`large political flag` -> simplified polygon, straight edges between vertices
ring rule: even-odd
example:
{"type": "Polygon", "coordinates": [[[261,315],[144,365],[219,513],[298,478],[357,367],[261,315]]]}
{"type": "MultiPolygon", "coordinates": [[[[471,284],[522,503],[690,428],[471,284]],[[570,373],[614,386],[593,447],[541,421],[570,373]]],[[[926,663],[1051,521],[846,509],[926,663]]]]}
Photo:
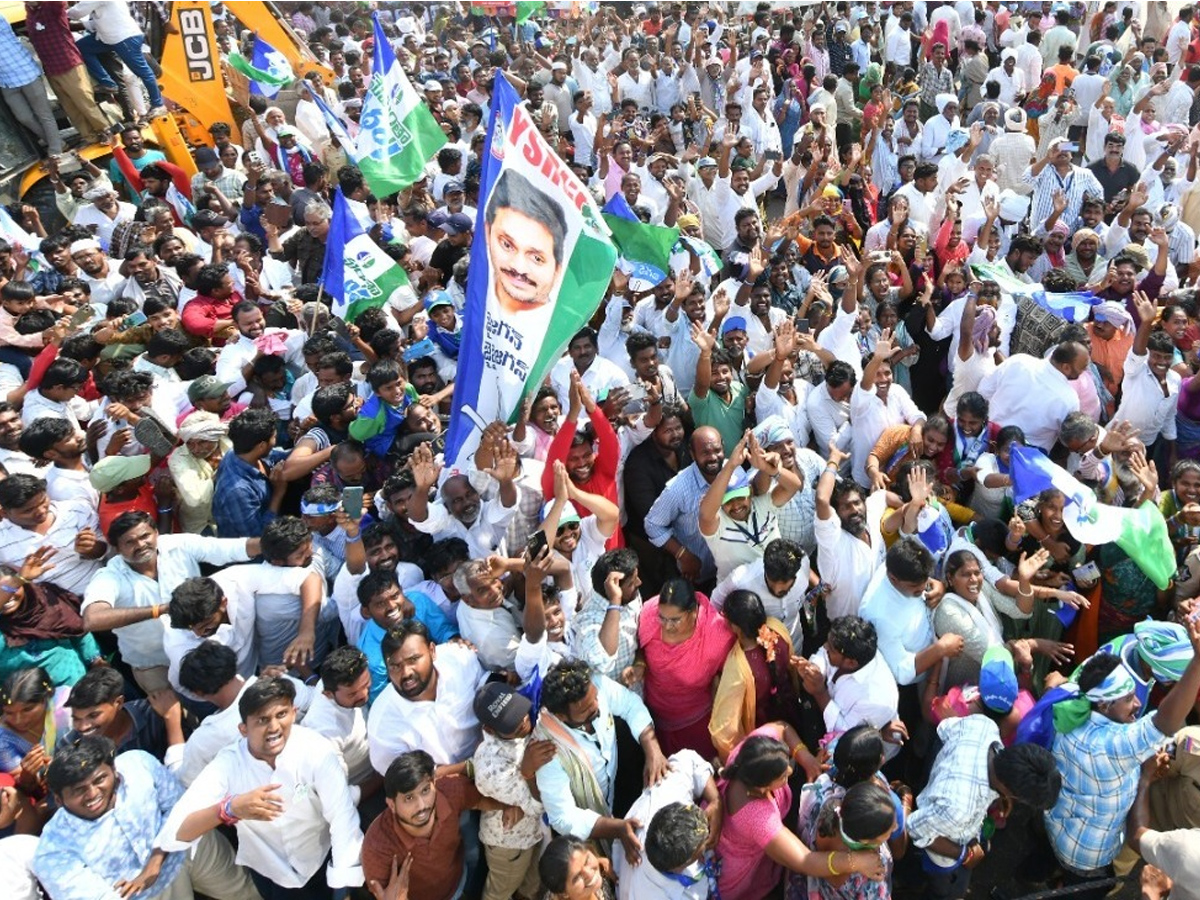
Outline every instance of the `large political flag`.
{"type": "Polygon", "coordinates": [[[447,143],[447,138],[397,62],[391,46],[375,13],[374,19],[374,53],[372,70],[360,117],[360,130],[357,137],[358,165],[375,196],[384,197],[409,187],[423,176],[426,164],[447,143]]]}
{"type": "Polygon", "coordinates": [[[497,76],[481,173],[480,200],[473,244],[451,423],[444,452],[447,469],[464,465],[477,446],[483,426],[495,420],[514,423],[526,394],[539,386],[572,338],[597,309],[611,279],[617,255],[599,210],[590,193],[541,135],[529,112],[506,79],[497,76]]]}
{"type": "Polygon", "coordinates": [[[381,306],[388,301],[394,292],[409,286],[407,272],[366,234],[341,191],[336,190],[333,202],[333,213],[328,234],[322,280],[325,292],[331,299],[332,313],[348,322],[353,322],[357,316],[367,309],[381,306]]]}
{"type": "Polygon", "coordinates": [[[1013,446],[1011,466],[1015,501],[1019,503],[1052,487],[1065,495],[1063,520],[1067,530],[1081,543],[1094,545],[1115,542],[1159,588],[1165,590],[1176,571],[1173,549],[1164,518],[1156,505],[1148,501],[1136,508],[1118,507],[1098,502],[1093,491],[1035,449],[1013,446]]]}
{"type": "Polygon", "coordinates": [[[286,56],[268,44],[261,37],[256,37],[251,57],[248,61],[240,53],[232,52],[227,57],[230,66],[245,76],[250,82],[249,93],[258,94],[273,100],[283,87],[295,80],[295,75],[286,56]]]}
{"type": "Polygon", "coordinates": [[[671,254],[680,237],[679,228],[654,225],[641,222],[620,193],[616,193],[602,209],[602,216],[610,231],[612,239],[620,254],[619,268],[631,277],[630,286],[634,291],[649,290],[664,280],[670,271],[671,254]]]}

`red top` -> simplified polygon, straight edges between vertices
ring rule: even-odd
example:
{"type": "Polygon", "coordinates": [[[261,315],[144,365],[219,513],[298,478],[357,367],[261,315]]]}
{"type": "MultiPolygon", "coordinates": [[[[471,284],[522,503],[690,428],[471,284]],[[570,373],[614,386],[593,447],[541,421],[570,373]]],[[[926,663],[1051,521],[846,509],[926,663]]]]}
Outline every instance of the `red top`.
{"type": "Polygon", "coordinates": [[[364,877],[368,882],[376,880],[385,885],[390,880],[392,860],[398,857],[402,862],[409,855],[414,856],[410,877],[410,896],[424,900],[449,900],[454,896],[462,876],[465,859],[462,837],[458,825],[460,815],[464,810],[477,809],[483,799],[471,781],[462,775],[435,777],[435,784],[437,789],[435,823],[430,835],[423,838],[412,836],[399,825],[393,812],[385,808],[366,831],[363,841],[361,858],[364,877]]]}
{"type": "Polygon", "coordinates": [[[116,518],[126,512],[140,511],[150,516],[153,521],[158,522],[156,499],[154,493],[153,487],[148,480],[140,489],[137,496],[129,500],[116,502],[110,501],[106,495],[101,496],[98,513],[100,526],[99,537],[106,535],[109,527],[116,518]]]}
{"type": "MultiPolygon", "coordinates": [[[[620,448],[616,433],[599,406],[595,406],[589,417],[596,435],[598,447],[591,477],[586,481],[576,485],[580,490],[602,496],[614,503],[618,504],[616,476],[620,457],[620,448]]],[[[548,447],[542,479],[543,494],[548,501],[554,498],[554,461],[565,462],[576,433],[577,423],[573,420],[564,421],[548,447]]],[[[607,550],[625,546],[620,525],[606,544],[607,550]]],[[[576,502],[575,507],[581,517],[592,512],[576,502]]]]}
{"type": "Polygon", "coordinates": [[[191,334],[213,341],[214,346],[221,346],[226,342],[213,337],[214,326],[219,319],[232,319],[232,308],[244,298],[239,292],[234,291],[228,299],[220,300],[199,294],[185,306],[181,315],[181,322],[184,330],[191,334]]]}
{"type": "Polygon", "coordinates": [[[70,30],[66,3],[26,3],[25,5],[27,35],[42,64],[45,74],[50,76],[61,75],[84,63],[70,30]]]}

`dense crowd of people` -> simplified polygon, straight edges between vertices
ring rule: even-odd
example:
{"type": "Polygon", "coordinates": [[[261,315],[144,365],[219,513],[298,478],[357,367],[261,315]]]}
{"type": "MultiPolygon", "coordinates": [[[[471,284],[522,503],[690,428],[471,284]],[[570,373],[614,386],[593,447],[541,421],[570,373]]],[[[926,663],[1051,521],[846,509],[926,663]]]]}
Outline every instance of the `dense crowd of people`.
{"type": "MultiPolygon", "coordinates": [[[[1015,892],[1048,887],[1099,899],[1127,878],[1149,899],[1200,897],[1200,313],[1199,309],[1200,20],[1184,3],[276,3],[292,34],[324,67],[269,101],[243,75],[255,41],[233,4],[209,4],[234,119],[212,125],[191,174],[154,146],[148,123],[177,107],[159,88],[161,48],[178,30],[170,2],[27,3],[17,32],[0,17],[2,99],[39,151],[56,209],[8,205],[0,261],[0,869],[15,898],[491,900],[964,898],[975,871],[1015,892]],[[679,232],[666,276],[619,264],[598,310],[511,422],[488,424],[471,459],[444,464],[459,356],[480,352],[465,340],[471,261],[492,95],[501,77],[514,86],[545,140],[603,205],[619,195],[642,224],[679,232]],[[414,185],[377,197],[320,106],[356,134],[372,75],[375,18],[446,140],[414,185]],[[409,279],[350,323],[335,316],[323,282],[335,192],[409,279]],[[1136,541],[1085,542],[1076,532],[1103,510],[1169,542],[1173,578],[1159,578],[1136,541]],[[1062,473],[1031,492],[1030,470],[1062,473]]],[[[516,229],[504,273],[529,286],[544,261],[516,229]]]]}

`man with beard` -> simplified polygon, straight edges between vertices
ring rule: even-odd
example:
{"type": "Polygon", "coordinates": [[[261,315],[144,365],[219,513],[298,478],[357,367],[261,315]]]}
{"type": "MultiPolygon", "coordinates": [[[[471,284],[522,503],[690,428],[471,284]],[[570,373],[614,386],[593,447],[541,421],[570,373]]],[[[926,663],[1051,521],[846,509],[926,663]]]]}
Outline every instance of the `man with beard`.
{"type": "Polygon", "coordinates": [[[1090,228],[1079,228],[1072,237],[1072,252],[1066,256],[1064,270],[1077,284],[1082,285],[1094,283],[1102,279],[1104,268],[1104,259],[1099,255],[1100,239],[1096,232],[1090,228]]]}
{"type": "Polygon", "coordinates": [[[861,488],[849,480],[837,481],[837,473],[849,456],[830,441],[828,461],[816,487],[816,518],[814,530],[819,556],[822,581],[830,588],[825,604],[831,620],[844,615],[857,615],[860,598],[875,572],[884,561],[886,550],[880,530],[880,524],[886,501],[886,492],[878,491],[865,499],[861,488]]]}
{"type": "MultiPolygon", "coordinates": [[[[184,743],[182,764],[175,774],[188,787],[222,749],[238,741],[240,719],[238,704],[245,692],[259,679],[254,674],[244,678],[238,671],[237,653],[231,648],[214,640],[205,640],[184,656],[179,668],[179,680],[184,689],[193,696],[216,707],[216,711],[206,716],[184,743]]],[[[297,718],[304,719],[317,692],[297,679],[285,676],[292,682],[296,690],[297,718]]]]}
{"type": "Polygon", "coordinates": [[[769,280],[762,277],[768,263],[768,254],[760,247],[756,247],[749,257],[748,277],[742,284],[734,300],[734,314],[742,317],[746,321],[747,349],[754,355],[767,354],[772,346],[772,338],[777,328],[789,319],[786,310],[772,306],[772,286],[769,280]]]}
{"type": "Polygon", "coordinates": [[[672,405],[686,408],[683,398],[678,390],[673,373],[667,365],[658,361],[657,340],[654,335],[644,332],[635,332],[625,339],[625,348],[629,358],[630,366],[637,381],[648,387],[653,387],[657,393],[658,401],[665,406],[672,405]]]}
{"type": "Polygon", "coordinates": [[[115,267],[111,265],[99,242],[93,239],[83,239],[72,242],[69,249],[73,261],[81,271],[79,276],[90,288],[89,298],[92,305],[105,306],[113,299],[120,296],[125,279],[115,267]]]}
{"type": "Polygon", "coordinates": [[[248,561],[260,553],[260,539],[223,539],[193,535],[160,535],[151,517],[144,512],[126,512],[114,519],[106,536],[117,553],[88,583],[82,607],[84,627],[89,632],[114,632],[124,661],[132,667],[134,678],[147,694],[168,687],[168,659],[163,647],[165,628],[160,616],[168,608],[173,591],[187,579],[200,577],[202,565],[221,566],[248,561]]]}
{"type": "Polygon", "coordinates": [[[47,781],[57,803],[57,811],[44,830],[31,865],[40,882],[64,900],[94,896],[131,895],[157,888],[155,895],[168,898],[191,896],[194,891],[231,900],[254,900],[258,895],[247,872],[235,863],[234,852],[224,835],[210,831],[198,841],[193,853],[169,852],[155,844],[160,829],[184,790],[172,773],[145,752],[131,751],[117,755],[112,741],[102,736],[90,736],[58,751],[47,770],[47,781]]]}
{"type": "MultiPolygon", "coordinates": [[[[743,383],[734,379],[735,351],[727,348],[716,349],[717,337],[699,325],[692,325],[692,339],[700,349],[693,388],[688,400],[697,426],[711,426],[720,432],[724,453],[731,453],[741,437],[745,426],[747,388],[743,383]]],[[[726,321],[726,328],[734,330],[745,320],[731,318],[726,321]]]]}
{"type": "Polygon", "coordinates": [[[18,444],[22,451],[32,458],[51,465],[44,471],[49,499],[57,501],[85,500],[97,509],[100,495],[90,484],[89,471],[83,460],[86,449],[86,434],[74,427],[67,419],[44,416],[34,420],[20,434],[18,444]]]}
{"type": "Polygon", "coordinates": [[[305,726],[326,737],[335,746],[351,785],[360,785],[363,794],[375,793],[383,784],[371,765],[367,738],[366,712],[372,680],[367,658],[361,650],[348,646],[337,647],[326,659],[321,670],[321,692],[314,692],[313,702],[304,719],[305,726]]]}
{"type": "Polygon", "coordinates": [[[685,441],[684,408],[677,404],[663,404],[661,418],[648,439],[633,449],[627,458],[623,473],[623,493],[626,518],[624,532],[627,542],[638,552],[649,593],[654,595],[663,581],[675,574],[669,560],[647,539],[645,520],[655,500],[675,476],[689,465],[690,459],[685,441]]]}
{"type": "Polygon", "coordinates": [[[736,589],[754,592],[761,600],[766,614],[781,621],[791,635],[796,654],[806,656],[819,647],[818,637],[828,630],[828,620],[821,608],[819,622],[817,606],[806,598],[810,585],[811,564],[808,556],[799,545],[781,538],[769,542],[760,558],[737,567],[718,586],[712,597],[712,604],[722,610],[727,597],[736,589]]]}
{"type": "Polygon", "coordinates": [[[383,892],[385,886],[395,887],[394,882],[402,877],[408,884],[409,896],[427,898],[458,896],[469,875],[467,852],[469,848],[459,824],[462,813],[472,810],[499,811],[520,810],[481,794],[470,778],[435,766],[434,759],[424,750],[415,750],[398,755],[388,767],[383,781],[387,807],[368,828],[363,844],[363,873],[373,891],[383,892]]]}
{"type": "Polygon", "coordinates": [[[388,564],[380,559],[381,564],[363,577],[358,583],[356,591],[359,604],[359,614],[365,621],[355,645],[365,656],[371,676],[369,701],[373,702],[388,684],[387,666],[381,651],[381,645],[389,630],[407,619],[417,619],[426,626],[435,642],[443,643],[459,636],[458,629],[432,600],[418,591],[404,592],[397,583],[395,563],[388,564]]]}
{"type": "Polygon", "coordinates": [[[673,556],[680,575],[694,583],[710,581],[715,577],[715,563],[700,530],[696,512],[705,493],[724,465],[725,455],[720,432],[710,426],[702,426],[693,433],[690,447],[693,464],[670,479],[645,516],[645,529],[649,541],[673,556]]]}
{"type": "Polygon", "coordinates": [[[217,361],[215,377],[228,385],[227,391],[232,398],[244,391],[252,375],[254,361],[265,355],[278,355],[298,371],[304,368],[303,347],[308,337],[304,331],[279,328],[268,328],[261,307],[253,301],[242,300],[233,306],[231,316],[236,332],[221,349],[217,361]]]}
{"type": "Polygon", "coordinates": [[[239,837],[239,859],[248,869],[263,900],[328,896],[328,889],[362,886],[360,859],[362,837],[351,791],[337,753],[325,738],[302,726],[296,726],[295,686],[286,678],[259,678],[238,701],[242,739],[220,751],[175,806],[161,832],[161,845],[168,851],[184,849],[221,825],[236,827],[239,837]]]}
{"type": "Polygon", "coordinates": [[[405,619],[388,631],[380,646],[387,668],[389,684],[372,704],[368,718],[368,738],[371,761],[377,772],[385,774],[393,760],[403,753],[422,748],[431,754],[436,764],[455,774],[464,771],[481,738],[478,721],[473,710],[474,696],[487,678],[473,648],[461,643],[435,644],[428,629],[416,619],[405,619]]]}

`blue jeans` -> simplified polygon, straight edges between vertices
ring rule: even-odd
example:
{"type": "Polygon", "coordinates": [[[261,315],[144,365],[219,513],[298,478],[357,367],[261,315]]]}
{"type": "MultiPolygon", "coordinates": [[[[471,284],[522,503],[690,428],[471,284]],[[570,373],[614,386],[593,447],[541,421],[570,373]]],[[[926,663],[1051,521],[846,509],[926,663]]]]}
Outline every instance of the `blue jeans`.
{"type": "Polygon", "coordinates": [[[100,55],[107,52],[115,52],[129,69],[142,81],[146,88],[151,108],[163,105],[163,98],[156,78],[142,51],[143,36],[131,37],[114,45],[103,44],[93,34],[87,34],[79,39],[76,43],[90,74],[101,86],[114,90],[118,87],[99,60],[100,55]]]}

